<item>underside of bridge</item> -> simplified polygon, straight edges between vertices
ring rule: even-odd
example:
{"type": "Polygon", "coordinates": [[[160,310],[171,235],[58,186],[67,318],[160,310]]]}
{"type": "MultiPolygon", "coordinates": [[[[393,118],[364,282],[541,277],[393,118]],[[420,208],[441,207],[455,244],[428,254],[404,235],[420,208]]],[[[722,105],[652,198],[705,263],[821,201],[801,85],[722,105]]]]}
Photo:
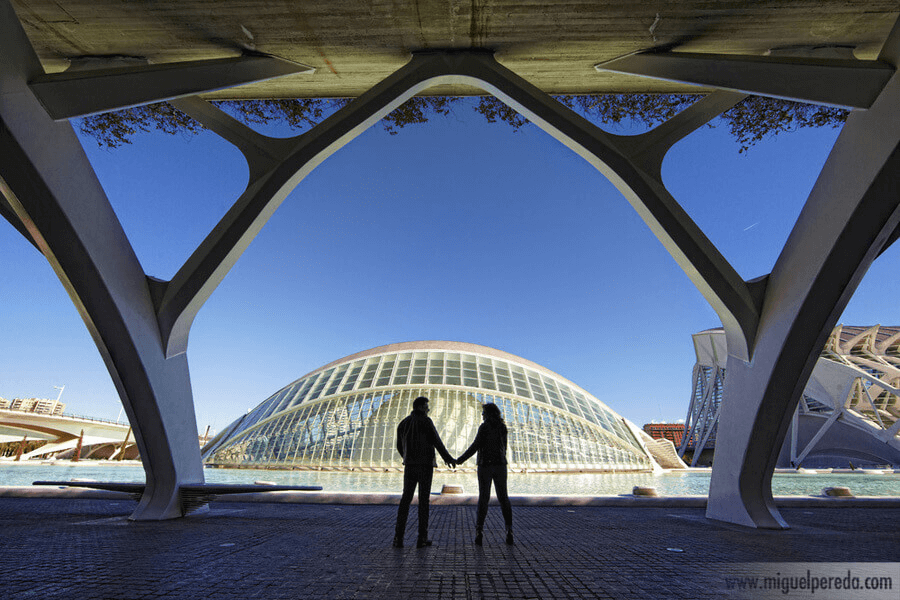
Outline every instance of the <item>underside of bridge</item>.
{"type": "Polygon", "coordinates": [[[553,3],[426,1],[412,3],[179,1],[144,3],[0,0],[0,213],[48,258],[79,310],[109,368],[131,422],[148,480],[134,519],[169,519],[186,513],[180,488],[204,483],[186,354],[189,327],[202,305],[281,202],[322,161],[415,94],[493,94],[588,161],[612,181],[719,314],[728,340],[727,391],[719,419],[717,451],[707,517],[754,527],[786,528],[771,498],[771,475],[800,395],[831,330],[872,261],[895,239],[900,215],[900,78],[896,73],[900,50],[896,2],[645,2],[553,3]],[[769,276],[745,282],[666,190],[660,176],[661,162],[671,145],[742,100],[747,93],[845,107],[853,110],[769,276]],[[251,168],[248,188],[170,282],[146,277],[67,119],[166,99],[241,150],[251,168]],[[548,95],[672,91],[708,93],[707,97],[646,134],[629,138],[606,134],[548,95]],[[264,137],[215,108],[208,99],[349,96],[355,100],[302,136],[281,140],[264,137]]]}
{"type": "MultiPolygon", "coordinates": [[[[214,2],[199,0],[166,0],[149,3],[119,2],[112,0],[16,0],[12,3],[46,72],[59,72],[85,57],[121,56],[145,59],[155,64],[234,57],[250,49],[316,68],[313,74],[288,76],[205,94],[205,98],[357,97],[407,63],[411,52],[440,49],[490,49],[500,64],[549,94],[573,94],[658,91],[701,91],[681,84],[593,70],[595,64],[643,50],[675,47],[680,52],[719,53],[760,56],[773,49],[841,46],[853,50],[857,59],[876,59],[898,13],[897,3],[890,0],[851,3],[844,0],[680,1],[523,2],[519,0],[421,0],[405,2],[338,0],[327,2],[282,0],[214,2]]],[[[428,94],[473,92],[452,84],[428,90],[428,94]]]]}
{"type": "Polygon", "coordinates": [[[85,458],[102,455],[106,458],[123,458],[122,451],[127,448],[127,455],[133,457],[137,455],[129,425],[103,420],[82,418],[66,415],[51,415],[13,410],[0,410],[0,442],[15,443],[22,449],[25,440],[42,442],[35,449],[21,453],[20,459],[25,460],[34,457],[54,455],[61,456],[68,451],[70,456],[76,447],[83,448],[79,456],[85,458]]]}

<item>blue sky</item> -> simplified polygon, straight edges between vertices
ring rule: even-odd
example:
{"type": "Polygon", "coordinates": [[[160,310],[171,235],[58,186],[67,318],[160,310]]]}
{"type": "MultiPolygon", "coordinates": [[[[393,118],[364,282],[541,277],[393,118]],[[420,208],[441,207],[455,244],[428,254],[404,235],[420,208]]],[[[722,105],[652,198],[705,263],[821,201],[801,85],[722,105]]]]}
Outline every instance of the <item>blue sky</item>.
{"type": "MultiPolygon", "coordinates": [[[[537,362],[570,379],[637,424],[683,419],[687,410],[694,357],[690,334],[720,325],[717,316],[624,199],[595,169],[530,124],[517,132],[504,125],[491,125],[463,106],[453,115],[389,135],[378,125],[350,143],[299,184],[202,309],[193,326],[188,350],[199,429],[220,429],[278,389],[323,364],[352,353],[387,343],[430,339],[455,340],[491,346],[537,362]]],[[[766,140],[742,155],[724,127],[701,129],[677,145],[665,160],[663,176],[670,190],[744,278],[769,272],[838,133],[837,129],[802,130],[766,140]]],[[[132,145],[108,151],[83,138],[86,151],[147,273],[168,280],[243,190],[248,170],[239,152],[210,133],[171,136],[152,133],[137,136],[132,145]]],[[[0,397],[54,397],[62,384],[68,412],[115,419],[121,410],[117,394],[88,332],[45,259],[4,221],[0,225],[0,281],[4,282],[0,328],[5,333],[0,355],[0,397]]],[[[847,324],[900,324],[898,268],[900,248],[894,247],[877,260],[841,318],[847,324]]]]}

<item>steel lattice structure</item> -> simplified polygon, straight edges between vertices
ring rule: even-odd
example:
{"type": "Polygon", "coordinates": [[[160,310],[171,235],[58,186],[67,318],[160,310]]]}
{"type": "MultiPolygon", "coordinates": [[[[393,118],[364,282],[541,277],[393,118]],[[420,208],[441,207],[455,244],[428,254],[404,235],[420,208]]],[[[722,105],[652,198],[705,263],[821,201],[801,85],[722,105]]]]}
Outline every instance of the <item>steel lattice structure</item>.
{"type": "MultiPolygon", "coordinates": [[[[845,467],[851,464],[900,465],[900,327],[879,325],[868,327],[838,325],[832,332],[797,405],[779,457],[778,467],[823,466],[845,467]]],[[[726,341],[723,329],[713,329],[695,334],[693,338],[697,359],[693,372],[693,392],[687,414],[684,439],[678,453],[682,457],[688,449],[693,450],[692,466],[696,466],[702,450],[715,448],[720,410],[726,395],[726,341]]]]}

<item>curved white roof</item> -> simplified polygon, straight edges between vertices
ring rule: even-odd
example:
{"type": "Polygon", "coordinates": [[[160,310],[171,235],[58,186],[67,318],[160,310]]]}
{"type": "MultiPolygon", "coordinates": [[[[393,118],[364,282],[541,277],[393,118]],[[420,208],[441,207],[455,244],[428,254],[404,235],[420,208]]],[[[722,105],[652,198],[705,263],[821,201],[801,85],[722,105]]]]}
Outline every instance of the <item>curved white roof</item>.
{"type": "Polygon", "coordinates": [[[426,341],[416,341],[388,344],[355,353],[333,361],[304,375],[301,379],[328,369],[336,365],[368,357],[393,353],[432,351],[439,351],[455,353],[462,353],[494,358],[522,365],[567,383],[570,387],[577,388],[586,394],[590,394],[564,377],[539,364],[510,353],[490,347],[466,342],[433,340],[426,341]]]}

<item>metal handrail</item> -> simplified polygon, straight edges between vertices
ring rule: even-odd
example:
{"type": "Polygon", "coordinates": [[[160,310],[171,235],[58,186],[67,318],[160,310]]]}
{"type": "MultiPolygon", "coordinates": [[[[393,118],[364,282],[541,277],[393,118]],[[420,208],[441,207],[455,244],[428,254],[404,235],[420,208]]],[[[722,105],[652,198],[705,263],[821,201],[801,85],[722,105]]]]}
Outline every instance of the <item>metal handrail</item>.
{"type": "Polygon", "coordinates": [[[43,413],[36,413],[31,411],[8,408],[2,408],[0,410],[12,413],[31,414],[49,417],[60,417],[78,420],[103,423],[120,425],[125,427],[129,426],[129,422],[122,423],[118,421],[69,413],[63,413],[58,415],[43,413]]]}

